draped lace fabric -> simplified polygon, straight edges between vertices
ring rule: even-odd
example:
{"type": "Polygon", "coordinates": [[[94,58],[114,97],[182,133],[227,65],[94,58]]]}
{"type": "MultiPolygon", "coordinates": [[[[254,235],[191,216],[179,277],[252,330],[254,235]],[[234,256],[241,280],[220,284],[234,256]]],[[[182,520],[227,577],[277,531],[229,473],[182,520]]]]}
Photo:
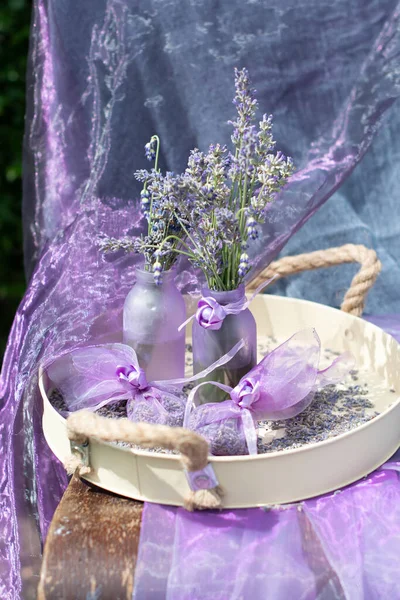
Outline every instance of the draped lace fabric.
{"type": "MultiPolygon", "coordinates": [[[[204,150],[210,142],[229,143],[230,129],[226,122],[232,116],[233,66],[248,66],[263,110],[275,113],[275,135],[282,150],[294,157],[298,172],[273,208],[253,255],[258,271],[280,250],[286,241],[342,183],[365,153],[381,123],[399,94],[399,9],[395,0],[313,1],[305,4],[292,0],[274,2],[233,0],[224,2],[164,0],[87,0],[83,2],[34,0],[28,83],[27,121],[24,149],[25,171],[23,208],[25,235],[26,268],[31,280],[12,327],[1,378],[0,430],[2,449],[0,469],[1,508],[0,525],[0,598],[27,597],[27,586],[36,581],[40,560],[39,527],[43,536],[66,483],[65,473],[45,444],[41,429],[41,403],[37,390],[38,365],[79,344],[120,342],[122,302],[132,284],[137,257],[116,254],[103,259],[94,242],[99,232],[115,236],[134,235],[143,230],[137,199],[139,189],[132,177],[133,170],[146,166],[142,147],[154,131],[162,138],[162,167],[177,171],[184,168],[188,151],[195,145],[204,150]],[[21,570],[28,580],[23,585],[21,570]]],[[[180,267],[179,286],[188,292],[199,288],[197,276],[183,263],[180,267]]],[[[341,215],[340,230],[347,215],[341,215]]]]}

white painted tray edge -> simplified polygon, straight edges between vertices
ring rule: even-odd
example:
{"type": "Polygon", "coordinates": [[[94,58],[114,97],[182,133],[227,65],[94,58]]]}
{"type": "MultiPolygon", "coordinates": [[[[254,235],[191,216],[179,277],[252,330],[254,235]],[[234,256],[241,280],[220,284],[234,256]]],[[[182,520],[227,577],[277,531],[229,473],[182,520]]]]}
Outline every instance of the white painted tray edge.
{"type": "MultiPolygon", "coordinates": [[[[223,504],[225,508],[241,508],[289,503],[320,495],[343,487],[369,474],[387,460],[398,449],[400,442],[400,398],[394,396],[392,405],[376,418],[351,431],[330,439],[294,450],[282,451],[256,456],[226,457],[209,457],[225,493],[223,504]]],[[[84,478],[108,491],[140,500],[180,506],[188,492],[188,485],[178,456],[123,448],[106,443],[90,440],[90,459],[93,472],[84,478]]],[[[291,329],[291,333],[313,322],[322,338],[338,340],[337,331],[342,332],[344,339],[349,338],[346,332],[354,330],[373,338],[379,351],[379,369],[382,364],[381,354],[389,347],[392,360],[386,361],[394,373],[389,373],[391,381],[395,381],[400,390],[400,348],[394,340],[380,329],[371,324],[331,308],[309,302],[271,296],[263,296],[256,302],[255,311],[257,322],[261,318],[260,313],[266,310],[270,321],[278,307],[283,307],[285,314],[284,325],[280,330],[285,338],[287,328],[291,329]],[[330,331],[321,331],[322,322],[316,313],[328,316],[330,331]]],[[[52,406],[48,400],[46,374],[40,373],[39,386],[44,405],[43,428],[47,443],[59,460],[63,461],[70,453],[65,420],[52,406]]],[[[357,347],[357,339],[350,335],[350,341],[343,344],[354,352],[357,347]]]]}

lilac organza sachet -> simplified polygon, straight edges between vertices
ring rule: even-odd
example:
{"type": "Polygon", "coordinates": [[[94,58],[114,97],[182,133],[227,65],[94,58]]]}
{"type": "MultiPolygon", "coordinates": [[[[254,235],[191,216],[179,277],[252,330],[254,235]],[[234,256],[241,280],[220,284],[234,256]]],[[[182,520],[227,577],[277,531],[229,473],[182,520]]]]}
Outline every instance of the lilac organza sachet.
{"type": "Polygon", "coordinates": [[[286,419],[296,416],[310,405],[317,390],[329,384],[338,383],[354,366],[354,361],[351,355],[346,353],[337,358],[330,366],[323,370],[319,370],[321,347],[319,337],[314,329],[307,329],[297,333],[262,359],[234,388],[215,382],[215,385],[229,394],[229,399],[219,403],[212,403],[195,406],[196,393],[203,383],[195,387],[190,393],[185,413],[184,426],[196,431],[209,441],[212,455],[228,455],[257,454],[257,436],[255,424],[260,420],[277,420],[286,419]]]}
{"type": "Polygon", "coordinates": [[[173,426],[182,426],[186,402],[186,396],[181,389],[189,383],[207,376],[210,372],[228,362],[242,346],[243,342],[239,342],[226,354],[203,371],[192,377],[148,382],[144,371],[140,366],[135,351],[125,344],[117,343],[79,348],[58,358],[47,367],[47,373],[53,383],[62,394],[66,406],[69,412],[83,409],[96,410],[121,400],[127,400],[127,417],[131,420],[173,426]]]}

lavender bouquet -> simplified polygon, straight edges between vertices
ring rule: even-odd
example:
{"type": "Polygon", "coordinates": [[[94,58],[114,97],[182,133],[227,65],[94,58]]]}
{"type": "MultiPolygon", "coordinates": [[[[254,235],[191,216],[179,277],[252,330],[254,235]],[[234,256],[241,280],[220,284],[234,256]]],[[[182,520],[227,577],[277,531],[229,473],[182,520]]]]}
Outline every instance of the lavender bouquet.
{"type": "MultiPolygon", "coordinates": [[[[232,142],[234,147],[233,151],[219,144],[212,144],[206,154],[195,148],[190,154],[186,170],[179,179],[184,201],[172,203],[170,207],[180,228],[186,235],[178,252],[186,254],[193,265],[204,273],[207,283],[199,302],[192,331],[194,373],[202,371],[242,339],[245,344],[229,363],[211,373],[208,379],[234,388],[243,376],[255,366],[257,342],[256,324],[253,316],[248,309],[243,282],[252,267],[247,252],[250,243],[258,238],[258,228],[268,217],[268,208],[287,181],[293,170],[292,160],[279,152],[274,153],[275,143],[272,134],[272,117],[264,115],[257,128],[255,123],[258,104],[250,84],[247,69],[235,70],[235,104],[237,112],[236,120],[230,122],[233,127],[232,142]]],[[[200,403],[222,401],[227,393],[207,384],[199,390],[200,403]]],[[[154,275],[157,281],[161,281],[162,265],[158,261],[154,266],[154,275]]]]}
{"type": "Polygon", "coordinates": [[[188,228],[183,228],[176,217],[176,205],[184,203],[186,191],[181,183],[182,177],[169,172],[162,174],[158,166],[160,143],[158,136],[154,135],[145,146],[146,157],[155,164],[151,170],[141,170],[136,173],[136,178],[144,183],[141,193],[141,209],[144,217],[147,221],[147,233],[137,238],[112,239],[108,238],[102,241],[102,248],[106,251],[124,250],[137,252],[144,255],[144,268],[136,269],[136,282],[125,299],[123,311],[123,342],[134,349],[137,354],[140,364],[149,380],[180,378],[184,376],[185,360],[185,332],[178,329],[186,317],[185,301],[174,283],[175,272],[172,268],[182,250],[183,241],[188,228]],[[162,281],[161,272],[165,275],[162,281]]]}
{"type": "Polygon", "coordinates": [[[134,239],[120,239],[107,238],[102,241],[102,250],[111,251],[122,249],[142,253],[145,258],[145,270],[153,271],[156,282],[161,284],[163,271],[168,271],[180,255],[186,255],[192,264],[204,273],[209,289],[216,291],[225,291],[237,289],[251,268],[247,251],[249,244],[258,237],[258,226],[266,221],[269,207],[293,171],[292,159],[279,151],[274,153],[276,143],[272,135],[272,116],[263,115],[258,127],[255,123],[258,104],[250,84],[247,69],[235,70],[235,82],[236,94],[233,101],[237,111],[236,120],[228,122],[233,126],[232,142],[234,147],[233,151],[219,144],[210,145],[208,152],[204,153],[197,149],[191,151],[184,174],[161,173],[158,167],[160,144],[159,136],[153,135],[145,147],[146,157],[155,163],[151,170],[137,170],[135,178],[144,184],[141,194],[141,209],[148,223],[147,235],[134,239]]]}
{"type": "MultiPolygon", "coordinates": [[[[236,290],[251,268],[247,251],[249,244],[258,237],[258,226],[267,220],[269,206],[286,183],[293,170],[292,160],[279,151],[274,154],[275,142],[272,135],[272,117],[264,114],[257,129],[255,122],[258,104],[250,85],[247,69],[236,70],[235,75],[236,94],[234,100],[237,112],[236,120],[229,122],[233,127],[232,141],[234,148],[233,152],[218,144],[212,144],[206,154],[196,149],[192,150],[184,174],[173,179],[175,186],[173,199],[169,194],[168,208],[174,216],[173,224],[187,236],[181,241],[182,248],[171,248],[171,235],[161,243],[161,256],[165,249],[187,255],[194,266],[201,269],[206,278],[209,289],[216,291],[236,290]]],[[[135,175],[141,180],[149,182],[150,189],[158,189],[156,170],[150,173],[140,171],[135,175]]],[[[160,259],[154,265],[155,277],[159,280],[163,266],[160,259]]]]}
{"type": "MultiPolygon", "coordinates": [[[[275,151],[275,142],[272,135],[272,117],[264,114],[257,127],[255,123],[258,106],[246,69],[235,69],[235,102],[237,117],[231,122],[233,150],[219,144],[212,144],[206,154],[195,148],[191,151],[186,170],[181,174],[167,173],[163,176],[158,167],[160,143],[158,136],[153,136],[145,148],[147,157],[156,162],[151,170],[140,170],[135,173],[136,179],[143,183],[141,198],[142,211],[148,223],[148,234],[134,240],[113,240],[106,242],[106,249],[123,248],[143,253],[145,260],[145,270],[153,273],[154,281],[160,287],[163,282],[163,277],[180,255],[185,255],[194,267],[203,271],[208,286],[198,306],[193,332],[194,371],[198,373],[227,353],[239,340],[244,339],[244,346],[231,362],[209,377],[232,387],[256,364],[256,326],[245,297],[243,281],[252,267],[247,252],[250,243],[258,238],[258,226],[267,220],[269,207],[287,181],[293,170],[292,160],[275,151]]],[[[129,329],[137,329],[140,300],[139,296],[133,309],[124,309],[124,323],[129,321],[129,329]]],[[[204,399],[209,393],[215,397],[216,391],[210,388],[200,391],[204,399]]],[[[158,314],[161,322],[171,321],[172,316],[158,314]]],[[[148,330],[139,336],[149,338],[148,330]]],[[[124,336],[125,342],[130,343],[129,336],[124,336]]]]}

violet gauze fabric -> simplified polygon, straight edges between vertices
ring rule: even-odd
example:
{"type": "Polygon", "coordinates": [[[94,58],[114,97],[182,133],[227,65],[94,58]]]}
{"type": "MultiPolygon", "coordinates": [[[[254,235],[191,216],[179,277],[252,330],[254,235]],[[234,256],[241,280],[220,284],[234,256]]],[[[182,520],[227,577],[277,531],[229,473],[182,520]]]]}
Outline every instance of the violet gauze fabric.
{"type": "Polygon", "coordinates": [[[385,467],[359,482],[340,491],[284,508],[227,510],[219,512],[189,513],[183,509],[146,503],[144,510],[133,600],[242,600],[286,600],[290,599],[325,600],[379,600],[383,598],[398,600],[400,596],[398,581],[398,560],[400,549],[400,452],[385,467]]]}
{"type": "MultiPolygon", "coordinates": [[[[373,170],[375,189],[370,182],[358,204],[350,209],[343,194],[330,202],[334,214],[329,216],[330,240],[358,241],[353,234],[362,218],[382,225],[380,207],[369,214],[367,206],[377,206],[377,188],[388,180],[386,169],[398,152],[398,117],[393,105],[399,94],[400,62],[399,6],[395,0],[339,0],[332,2],[313,0],[306,5],[293,0],[232,0],[221,2],[191,0],[183,4],[177,0],[88,0],[84,2],[34,0],[28,76],[23,208],[28,288],[13,325],[1,375],[0,552],[0,597],[6,599],[26,597],[29,585],[37,580],[42,540],[66,482],[65,474],[46,446],[41,430],[41,404],[37,389],[38,365],[80,344],[120,342],[122,302],[133,282],[137,257],[118,254],[103,258],[95,244],[97,234],[104,233],[117,237],[142,231],[133,171],[144,166],[143,145],[155,131],[162,139],[162,167],[177,171],[184,168],[188,152],[194,145],[204,150],[210,142],[229,143],[234,66],[247,66],[264,111],[275,113],[275,134],[281,150],[293,156],[298,171],[276,204],[253,255],[257,271],[276,255],[291,235],[338,189],[367,151],[377,133],[380,144],[373,170]]],[[[386,273],[372,296],[370,309],[387,305],[393,312],[396,286],[386,273]]],[[[197,276],[181,264],[180,287],[188,292],[198,289],[197,276]]],[[[313,287],[321,291],[320,300],[331,301],[328,291],[342,287],[332,278],[328,283],[321,277],[313,287]]],[[[389,210],[388,253],[396,230],[390,191],[386,186],[385,201],[389,210]]],[[[357,182],[357,170],[348,181],[357,182]]],[[[320,239],[313,233],[306,239],[320,239]]],[[[321,223],[315,231],[324,232],[321,223]]]]}

